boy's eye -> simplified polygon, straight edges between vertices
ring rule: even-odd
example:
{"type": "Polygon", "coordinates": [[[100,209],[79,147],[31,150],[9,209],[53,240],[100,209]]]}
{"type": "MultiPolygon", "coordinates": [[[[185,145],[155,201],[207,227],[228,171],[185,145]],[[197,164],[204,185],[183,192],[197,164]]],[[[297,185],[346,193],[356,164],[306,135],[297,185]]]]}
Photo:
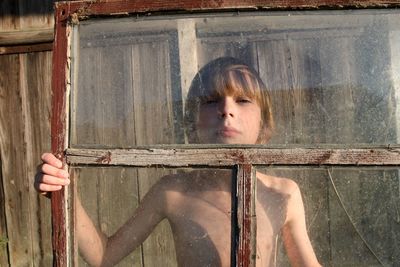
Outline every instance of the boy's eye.
{"type": "Polygon", "coordinates": [[[219,100],[220,99],[214,98],[207,98],[209,99],[204,99],[202,102],[202,104],[208,105],[217,103],[219,100]]]}
{"type": "Polygon", "coordinates": [[[252,103],[252,101],[248,98],[238,98],[236,101],[239,103],[252,103]]]}

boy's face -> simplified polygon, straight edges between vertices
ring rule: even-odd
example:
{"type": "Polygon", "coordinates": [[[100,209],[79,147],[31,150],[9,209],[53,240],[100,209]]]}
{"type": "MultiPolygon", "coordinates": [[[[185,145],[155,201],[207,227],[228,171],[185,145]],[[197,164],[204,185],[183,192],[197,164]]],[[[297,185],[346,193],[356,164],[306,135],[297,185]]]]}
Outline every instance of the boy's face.
{"type": "Polygon", "coordinates": [[[200,104],[199,115],[196,129],[200,143],[225,144],[256,144],[261,130],[261,110],[256,100],[250,98],[242,95],[227,95],[225,96],[217,96],[208,98],[207,100],[200,104]]]}

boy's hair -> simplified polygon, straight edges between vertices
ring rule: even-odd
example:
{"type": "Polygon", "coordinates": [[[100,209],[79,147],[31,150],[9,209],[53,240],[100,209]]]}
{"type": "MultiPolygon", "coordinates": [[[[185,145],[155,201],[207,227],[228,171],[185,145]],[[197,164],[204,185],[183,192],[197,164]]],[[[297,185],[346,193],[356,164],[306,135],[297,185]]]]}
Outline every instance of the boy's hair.
{"type": "Polygon", "coordinates": [[[258,143],[266,143],[270,138],[274,125],[270,95],[265,85],[255,70],[250,66],[238,59],[231,57],[221,57],[211,61],[203,67],[199,71],[194,78],[189,89],[185,107],[185,118],[184,118],[186,133],[190,143],[199,143],[196,126],[199,112],[200,104],[204,101],[211,97],[231,95],[243,95],[256,100],[261,109],[261,116],[262,120],[261,131],[259,134],[258,143]]]}

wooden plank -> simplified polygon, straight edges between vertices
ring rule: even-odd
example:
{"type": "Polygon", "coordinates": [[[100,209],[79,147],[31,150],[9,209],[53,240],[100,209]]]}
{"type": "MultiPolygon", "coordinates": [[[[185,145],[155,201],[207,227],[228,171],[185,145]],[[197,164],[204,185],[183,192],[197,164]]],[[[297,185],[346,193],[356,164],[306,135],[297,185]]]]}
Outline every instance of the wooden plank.
{"type": "MultiPolygon", "coordinates": [[[[41,163],[40,156],[42,152],[50,150],[50,142],[49,138],[50,132],[51,86],[51,68],[52,52],[45,52],[43,53],[27,54],[20,56],[22,64],[21,71],[24,86],[24,116],[26,148],[27,149],[25,165],[27,169],[27,178],[29,185],[34,183],[34,177],[37,170],[37,165],[41,163]]],[[[39,196],[33,187],[29,186],[29,191],[28,195],[30,199],[31,236],[33,247],[33,257],[31,261],[38,266],[45,266],[52,263],[51,242],[51,225],[50,202],[45,198],[39,196]]]]}
{"type": "Polygon", "coordinates": [[[175,132],[174,113],[174,103],[171,80],[172,76],[169,42],[164,41],[159,43],[139,44],[133,48],[132,61],[132,81],[133,85],[134,101],[133,105],[135,121],[135,137],[137,145],[154,144],[169,144],[177,142],[182,143],[183,140],[176,140],[175,132]]]}
{"type": "MultiPolygon", "coordinates": [[[[182,99],[182,103],[185,103],[190,86],[193,79],[198,71],[199,66],[198,63],[197,45],[196,28],[196,22],[192,19],[182,19],[177,21],[178,40],[179,48],[180,74],[181,82],[182,99]]],[[[182,114],[184,114],[184,110],[182,108],[182,114]]],[[[187,139],[184,143],[188,143],[187,139]]],[[[185,136],[186,139],[188,138],[185,136]]]]}
{"type": "Polygon", "coordinates": [[[54,28],[42,29],[25,30],[15,31],[10,31],[8,32],[0,31],[0,46],[20,45],[24,44],[41,43],[45,43],[52,42],[54,38],[54,28]]]}
{"type": "Polygon", "coordinates": [[[250,148],[246,149],[232,148],[207,148],[201,149],[191,148],[185,149],[177,147],[172,149],[155,148],[131,149],[111,149],[107,150],[97,149],[68,149],[66,152],[68,164],[118,165],[141,166],[159,165],[172,166],[206,165],[217,166],[229,166],[237,164],[244,164],[249,163],[254,164],[277,165],[354,165],[358,166],[365,165],[400,165],[400,148],[396,147],[390,148],[382,148],[348,149],[340,148],[336,149],[308,148],[284,148],[280,149],[268,148],[250,148]]]}
{"type": "Polygon", "coordinates": [[[37,228],[39,221],[37,217],[37,203],[33,200],[37,195],[32,187],[34,174],[37,168],[33,167],[31,129],[29,115],[30,109],[27,84],[27,67],[25,54],[18,56],[7,56],[1,58],[2,66],[7,66],[7,69],[3,68],[0,74],[1,79],[0,98],[1,113],[0,118],[0,150],[2,162],[2,172],[6,215],[7,235],[10,241],[8,249],[9,253],[9,261],[11,265],[27,265],[40,262],[40,247],[36,245],[39,239],[37,228]],[[5,71],[10,71],[15,75],[6,75],[5,71]],[[26,178],[31,176],[31,180],[26,178]],[[23,165],[24,162],[29,162],[23,165]]]}
{"type": "MultiPolygon", "coordinates": [[[[288,120],[283,122],[291,128],[282,127],[286,137],[292,143],[310,144],[319,143],[326,143],[324,137],[327,131],[325,127],[321,127],[325,122],[324,117],[325,113],[321,112],[321,106],[318,100],[322,97],[324,89],[319,88],[321,84],[320,57],[318,52],[318,48],[321,37],[317,38],[307,38],[299,39],[293,38],[292,33],[288,33],[286,51],[286,62],[292,87],[291,90],[285,90],[284,86],[280,87],[282,91],[281,96],[291,100],[291,107],[287,110],[279,104],[283,99],[275,100],[275,109],[281,109],[280,113],[286,113],[288,120]]],[[[282,120],[276,119],[276,123],[282,125],[282,120]]],[[[279,131],[273,138],[281,135],[279,131]]]]}
{"type": "Polygon", "coordinates": [[[37,52],[50,51],[53,49],[53,44],[51,41],[50,43],[46,43],[30,44],[26,45],[8,46],[0,46],[0,55],[12,54],[27,53],[37,52]]]}
{"type": "Polygon", "coordinates": [[[251,164],[245,164],[240,166],[239,164],[237,182],[237,216],[239,233],[235,233],[239,235],[237,249],[237,258],[236,262],[237,266],[241,266],[246,267],[251,266],[256,267],[257,249],[256,245],[257,227],[257,221],[255,209],[255,184],[256,178],[253,170],[251,164]]]}
{"type": "MultiPolygon", "coordinates": [[[[170,45],[173,46],[173,40],[161,40],[163,41],[139,44],[132,47],[132,54],[131,58],[132,62],[132,80],[134,120],[135,128],[134,137],[137,145],[152,144],[168,144],[178,142],[182,142],[175,134],[173,118],[173,100],[171,76],[171,70],[170,45]],[[152,72],[154,75],[147,75],[152,72]]],[[[163,221],[153,230],[151,234],[142,245],[143,251],[143,266],[165,266],[171,267],[177,264],[173,238],[170,226],[167,221],[163,221]]],[[[156,182],[163,176],[171,172],[161,169],[152,169],[138,169],[138,188],[141,201],[145,195],[156,182]]]]}
{"type": "MultiPolygon", "coordinates": [[[[8,212],[15,209],[20,210],[12,215],[6,213],[2,218],[9,224],[9,231],[14,232],[9,236],[12,245],[10,261],[13,265],[17,256],[19,262],[26,260],[22,253],[29,253],[27,263],[46,266],[52,263],[51,243],[50,208],[48,200],[38,196],[32,185],[37,166],[40,162],[40,154],[44,151],[49,150],[49,139],[50,132],[49,125],[50,105],[51,53],[12,55],[0,57],[2,67],[0,71],[1,80],[0,91],[1,118],[0,133],[0,148],[2,156],[2,165],[1,170],[5,184],[6,191],[1,190],[4,195],[2,207],[8,212]],[[21,243],[25,237],[30,240],[21,247],[21,243]],[[19,218],[17,223],[13,222],[18,216],[25,216],[24,220],[19,218]],[[21,164],[15,165],[16,159],[21,164]],[[14,196],[14,192],[18,192],[18,196],[14,196]],[[19,251],[16,256],[14,250],[19,251]],[[10,141],[12,149],[8,146],[10,141]]],[[[0,236],[7,237],[7,229],[3,228],[5,232],[1,232],[0,236]]]]}
{"type": "Polygon", "coordinates": [[[176,66],[171,60],[170,50],[175,49],[174,40],[162,39],[154,39],[154,33],[150,36],[145,35],[140,38],[147,42],[135,43],[124,43],[119,45],[118,38],[114,40],[112,53],[106,40],[104,47],[88,47],[80,50],[77,59],[81,66],[91,65],[93,67],[78,69],[79,65],[74,71],[73,100],[71,138],[71,147],[79,147],[94,144],[105,146],[130,147],[137,143],[144,144],[152,144],[183,142],[182,115],[181,98],[179,90],[180,86],[175,86],[174,74],[170,70],[170,66],[176,66]],[[154,116],[154,114],[163,114],[163,116],[154,116]],[[148,75],[148,73],[155,73],[158,75],[148,75]]]}
{"type": "Polygon", "coordinates": [[[149,1],[129,2],[117,0],[118,1],[98,2],[96,3],[84,1],[62,2],[56,4],[57,9],[64,11],[62,19],[68,18],[71,14],[75,13],[79,17],[85,18],[91,15],[126,15],[130,13],[143,12],[171,11],[184,10],[188,11],[205,10],[235,10],[239,9],[256,10],[282,10],[305,9],[330,9],[337,8],[337,9],[350,8],[395,7],[400,6],[400,1],[394,1],[376,0],[366,1],[360,0],[356,1],[334,0],[315,1],[295,0],[276,0],[272,1],[260,0],[252,0],[240,1],[236,0],[214,1],[196,1],[190,0],[168,1],[156,0],[158,1],[149,1]]]}
{"type": "MultiPolygon", "coordinates": [[[[99,176],[99,185],[97,189],[99,196],[97,200],[99,205],[98,216],[99,214],[100,229],[109,236],[119,229],[134,213],[134,210],[138,207],[140,197],[138,187],[138,177],[137,170],[130,168],[121,168],[113,169],[105,169],[101,170],[101,176],[99,176]]],[[[143,266],[142,252],[142,248],[138,247],[117,265],[122,267],[143,266]]]]}
{"type": "Polygon", "coordinates": [[[5,194],[3,186],[3,183],[4,179],[2,173],[3,168],[2,165],[1,152],[0,155],[0,266],[5,266],[3,267],[9,266],[8,244],[7,224],[6,219],[6,215],[7,217],[5,206],[6,208],[5,198],[5,194]]]}
{"type": "Polygon", "coordinates": [[[274,133],[275,132],[280,134],[273,135],[270,142],[272,143],[296,143],[292,135],[294,132],[295,127],[292,117],[297,117],[295,110],[296,104],[294,100],[294,96],[295,92],[293,86],[293,69],[290,57],[291,56],[288,45],[288,41],[282,39],[280,40],[271,40],[263,42],[257,42],[257,55],[259,62],[259,73],[265,84],[270,89],[271,101],[272,103],[275,125],[274,133]]]}
{"type": "Polygon", "coordinates": [[[29,265],[33,258],[30,227],[30,222],[29,185],[26,178],[28,175],[26,167],[15,164],[10,164],[17,162],[21,163],[26,161],[25,155],[27,152],[24,134],[25,130],[22,98],[24,98],[20,82],[21,80],[20,57],[16,55],[1,58],[1,66],[7,66],[7,68],[2,68],[0,75],[1,83],[0,114],[0,150],[2,162],[3,185],[5,196],[5,203],[7,230],[7,235],[10,241],[8,249],[9,253],[9,259],[11,266],[18,265],[29,265]],[[15,75],[6,75],[9,71],[15,75]]]}
{"type": "Polygon", "coordinates": [[[2,0],[0,11],[0,32],[4,31],[9,32],[9,31],[35,29],[49,29],[54,25],[53,4],[56,1],[50,0],[26,1],[2,0]]]}
{"type": "MultiPolygon", "coordinates": [[[[64,162],[64,151],[66,147],[66,140],[67,112],[66,101],[67,79],[69,71],[68,56],[68,44],[69,30],[65,23],[57,23],[55,29],[55,35],[53,59],[52,86],[53,93],[52,104],[51,135],[51,149],[53,154],[62,161],[64,162]]],[[[69,261],[68,254],[69,249],[67,227],[67,201],[66,197],[67,193],[65,187],[59,191],[52,193],[51,197],[53,236],[52,240],[53,242],[54,266],[60,267],[67,266],[69,261]]],[[[61,21],[64,15],[62,10],[56,10],[55,15],[57,21],[61,21]]]]}
{"type": "Polygon", "coordinates": [[[74,89],[71,95],[71,110],[70,115],[71,119],[70,134],[70,146],[73,147],[80,144],[100,143],[102,142],[101,135],[103,133],[102,106],[102,102],[99,98],[103,95],[101,92],[103,88],[101,81],[101,66],[102,50],[95,48],[93,49],[82,49],[76,62],[79,62],[78,66],[74,66],[74,73],[72,74],[74,78],[72,85],[74,89]],[[86,66],[92,66],[89,68],[80,68],[79,65],[86,66]]]}

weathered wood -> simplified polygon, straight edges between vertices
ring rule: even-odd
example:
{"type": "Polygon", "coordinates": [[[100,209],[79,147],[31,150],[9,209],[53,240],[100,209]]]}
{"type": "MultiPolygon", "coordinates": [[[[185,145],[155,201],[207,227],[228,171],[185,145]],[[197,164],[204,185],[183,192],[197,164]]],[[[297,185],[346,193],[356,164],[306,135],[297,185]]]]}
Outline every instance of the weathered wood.
{"type": "Polygon", "coordinates": [[[56,4],[57,9],[64,10],[63,20],[75,13],[75,17],[77,16],[83,18],[92,15],[127,15],[130,13],[138,13],[162,11],[182,11],[231,10],[245,9],[250,10],[280,10],[303,9],[319,9],[336,8],[338,9],[349,8],[395,7],[400,6],[400,1],[389,1],[381,0],[365,1],[361,0],[357,1],[333,0],[317,1],[291,0],[276,0],[272,1],[258,0],[252,0],[240,1],[236,0],[214,1],[196,1],[190,0],[168,1],[149,1],[129,2],[117,0],[116,1],[100,2],[95,3],[85,1],[61,2],[56,4]]]}
{"type": "Polygon", "coordinates": [[[21,82],[25,88],[24,112],[25,122],[25,136],[27,152],[25,156],[26,157],[27,177],[24,179],[28,180],[30,204],[31,221],[32,240],[36,240],[33,247],[34,257],[31,261],[38,265],[47,265],[52,262],[51,243],[51,227],[50,204],[48,199],[39,196],[32,186],[37,169],[37,165],[41,163],[40,156],[43,151],[49,151],[50,147],[50,141],[49,139],[50,131],[51,87],[51,65],[52,52],[45,52],[43,53],[27,54],[23,55],[24,67],[22,72],[25,82],[21,82]]]}
{"type": "MultiPolygon", "coordinates": [[[[53,154],[64,162],[64,151],[66,147],[66,137],[67,113],[66,92],[67,88],[68,66],[67,58],[68,50],[67,52],[69,33],[66,23],[56,23],[53,59],[52,86],[53,93],[52,102],[51,137],[51,149],[53,154]]],[[[51,198],[53,234],[53,251],[55,259],[54,266],[61,267],[67,266],[69,259],[67,254],[68,250],[67,217],[67,201],[66,197],[67,193],[64,187],[62,190],[52,193],[51,198]]],[[[56,20],[61,21],[64,13],[60,10],[56,10],[56,20]]]]}
{"type": "MultiPolygon", "coordinates": [[[[126,147],[136,144],[183,143],[182,110],[179,91],[180,86],[174,77],[179,76],[170,71],[179,58],[172,59],[169,53],[177,42],[176,38],[167,34],[156,35],[151,33],[131,38],[134,41],[127,42],[120,38],[108,39],[103,42],[104,46],[85,48],[82,40],[82,46],[79,50],[80,55],[77,59],[82,66],[90,65],[90,68],[75,66],[74,78],[78,82],[73,84],[74,91],[72,104],[71,147],[94,144],[107,146],[126,147]],[[154,113],[163,114],[159,116],[153,116],[154,113]],[[110,50],[109,45],[114,47],[110,50]]],[[[96,38],[87,42],[96,43],[96,38]]],[[[80,31],[85,31],[84,26],[80,31]]]]}
{"type": "Polygon", "coordinates": [[[181,79],[182,99],[183,103],[185,101],[188,93],[191,82],[198,71],[198,62],[197,47],[196,24],[192,18],[188,20],[178,20],[177,23],[179,50],[180,58],[179,56],[180,64],[180,75],[181,79]]]}
{"type": "Polygon", "coordinates": [[[33,55],[26,54],[7,56],[1,56],[0,85],[0,149],[2,164],[1,170],[5,205],[5,212],[4,216],[7,226],[6,232],[1,233],[11,241],[8,243],[9,259],[10,266],[19,265],[49,265],[52,261],[51,244],[47,242],[50,238],[49,203],[39,198],[32,185],[37,165],[40,161],[39,157],[41,152],[48,148],[46,140],[49,135],[48,119],[49,111],[49,79],[50,75],[43,75],[50,72],[51,66],[50,53],[40,53],[33,55]],[[13,75],[6,75],[10,71],[13,75]]]}
{"type": "Polygon", "coordinates": [[[29,221],[29,207],[26,193],[28,192],[27,184],[24,178],[27,176],[26,169],[21,167],[15,168],[13,164],[7,162],[24,162],[24,153],[26,152],[24,146],[25,141],[23,133],[24,129],[24,120],[22,112],[20,80],[20,64],[18,55],[1,57],[1,66],[9,66],[16,75],[5,75],[3,68],[0,77],[1,81],[0,116],[0,143],[0,150],[3,168],[2,171],[4,180],[2,181],[5,195],[5,208],[8,239],[14,241],[9,244],[9,259],[11,264],[23,265],[28,264],[28,260],[32,255],[32,248],[27,240],[30,236],[29,229],[26,224],[21,222],[29,221]],[[12,87],[14,90],[7,89],[12,87]]]}
{"type": "Polygon", "coordinates": [[[17,31],[49,29],[49,28],[53,27],[54,23],[53,6],[54,0],[23,1],[6,0],[2,0],[1,4],[0,13],[0,32],[4,32],[17,31]]]}
{"type": "Polygon", "coordinates": [[[53,43],[51,42],[49,43],[41,43],[24,45],[10,46],[0,46],[0,55],[13,54],[25,53],[38,52],[51,51],[53,48],[53,43]]]}
{"type": "Polygon", "coordinates": [[[190,148],[186,149],[177,147],[173,149],[154,148],[134,149],[68,149],[66,152],[68,164],[116,165],[139,166],[161,165],[168,166],[209,165],[214,166],[229,166],[237,164],[244,164],[249,163],[254,164],[277,165],[353,165],[357,166],[366,165],[400,165],[400,148],[396,147],[390,148],[382,148],[348,149],[340,148],[336,149],[308,148],[284,148],[280,149],[268,148],[250,148],[246,149],[232,148],[210,148],[202,149],[190,148]]]}
{"type": "Polygon", "coordinates": [[[238,203],[237,207],[239,235],[237,250],[237,258],[236,265],[243,267],[249,266],[256,267],[257,249],[256,245],[257,227],[257,223],[255,201],[256,178],[252,167],[249,163],[244,165],[239,165],[237,181],[237,195],[238,203]]]}
{"type": "MultiPolygon", "coordinates": [[[[20,168],[17,170],[13,169],[11,165],[5,163],[9,161],[15,161],[22,155],[17,153],[10,153],[12,143],[15,149],[17,144],[13,144],[12,140],[12,136],[18,140],[23,140],[22,128],[21,107],[19,95],[20,91],[19,89],[18,76],[1,75],[2,79],[0,84],[4,85],[1,95],[5,98],[1,104],[1,117],[0,119],[2,127],[0,127],[2,137],[0,146],[2,155],[1,157],[4,165],[7,169],[3,169],[2,171],[5,177],[24,176],[24,169],[20,168]],[[13,114],[13,125],[15,125],[11,135],[11,129],[7,129],[5,126],[8,120],[5,116],[5,114],[13,114]],[[11,91],[7,91],[7,87],[11,85],[17,86],[16,90],[11,91]],[[11,108],[4,100],[6,99],[13,104],[11,108]]],[[[13,178],[11,181],[3,180],[3,187],[7,195],[5,199],[6,205],[6,217],[9,223],[14,222],[14,233],[7,233],[12,241],[14,239],[18,240],[18,235],[15,230],[20,230],[27,237],[27,229],[24,227],[19,227],[18,222],[23,221],[24,215],[15,211],[27,210],[26,203],[22,199],[18,199],[18,192],[20,189],[12,185],[16,182],[13,178]]],[[[26,251],[29,256],[31,247],[27,247],[21,239],[20,241],[10,245],[10,261],[18,263],[16,260],[19,249],[22,251],[26,251]]],[[[18,56],[3,58],[2,65],[7,65],[13,68],[14,73],[18,73],[19,71],[18,56]]],[[[21,253],[19,263],[23,263],[27,257],[21,253]]],[[[18,180],[16,184],[21,184],[20,187],[24,188],[24,183],[18,180]]],[[[20,150],[23,146],[23,142],[18,142],[20,150]]],[[[7,226],[12,229],[13,225],[7,226]]]]}
{"type": "Polygon", "coordinates": [[[54,27],[46,29],[36,29],[28,30],[14,31],[6,32],[0,31],[0,46],[20,45],[24,44],[41,43],[52,42],[54,38],[54,27]]]}
{"type": "MultiPolygon", "coordinates": [[[[179,142],[179,137],[175,136],[173,116],[173,97],[171,75],[172,69],[171,56],[169,55],[170,47],[174,44],[173,40],[164,39],[157,42],[139,44],[132,47],[131,66],[133,97],[134,101],[133,106],[135,130],[134,134],[135,140],[137,145],[150,144],[165,144],[179,142]],[[153,116],[155,111],[160,116],[153,116]]],[[[151,234],[142,245],[143,251],[143,266],[161,266],[172,267],[177,265],[173,238],[170,226],[167,221],[163,221],[153,230],[151,234]]],[[[138,188],[141,201],[145,195],[158,180],[170,172],[162,169],[146,168],[148,169],[138,169],[137,173],[138,177],[138,188]]]]}
{"type": "MultiPolygon", "coordinates": [[[[0,171],[0,225],[0,266],[7,266],[9,265],[8,246],[8,236],[7,232],[6,215],[6,211],[5,194],[3,186],[3,181],[4,179],[2,175],[2,171],[0,171]]],[[[2,165],[1,152],[0,155],[0,170],[3,170],[2,165]]]]}

